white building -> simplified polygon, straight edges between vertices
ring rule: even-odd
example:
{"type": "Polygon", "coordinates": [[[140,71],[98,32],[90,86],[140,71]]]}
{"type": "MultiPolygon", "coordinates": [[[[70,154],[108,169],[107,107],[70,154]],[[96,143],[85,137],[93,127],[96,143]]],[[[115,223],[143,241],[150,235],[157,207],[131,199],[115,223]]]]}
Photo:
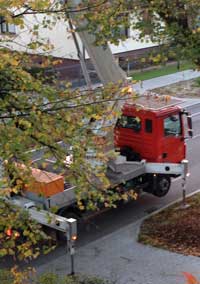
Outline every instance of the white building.
{"type": "MultiPolygon", "coordinates": [[[[68,23],[61,20],[59,22],[57,21],[55,25],[52,26],[52,29],[44,28],[39,28],[39,36],[49,43],[54,46],[50,52],[53,56],[61,58],[72,59],[78,60],[77,53],[72,37],[69,31],[68,23]]],[[[49,52],[38,49],[34,51],[28,48],[28,45],[37,38],[30,32],[34,30],[34,26],[37,25],[42,26],[42,22],[45,16],[41,14],[37,15],[24,15],[25,23],[24,29],[13,25],[8,25],[4,23],[1,24],[0,27],[1,34],[6,33],[12,34],[12,43],[6,44],[10,47],[15,50],[23,51],[27,51],[33,53],[40,53],[45,55],[49,52]]],[[[132,38],[137,34],[132,30],[126,31],[127,36],[128,36],[126,40],[122,42],[117,46],[112,44],[110,46],[113,54],[119,54],[126,53],[131,51],[138,50],[155,46],[156,45],[151,42],[135,40],[132,38]]]]}
{"type": "MultiPolygon", "coordinates": [[[[63,59],[63,63],[58,67],[62,74],[67,73],[73,78],[78,71],[80,74],[80,69],[79,60],[73,38],[69,30],[68,23],[63,20],[56,21],[52,26],[51,29],[42,27],[42,23],[45,17],[42,13],[37,15],[24,15],[24,22],[25,24],[23,28],[18,26],[10,25],[0,21],[0,26],[1,38],[12,39],[8,42],[3,44],[13,50],[21,51],[33,54],[37,54],[45,56],[50,54],[54,57],[63,59]],[[38,31],[39,37],[52,46],[51,50],[44,50],[40,48],[32,49],[28,48],[37,40],[37,29],[33,28],[38,26],[39,27],[38,31]],[[72,70],[71,71],[70,66],[78,64],[79,66],[72,70]]],[[[136,33],[132,30],[122,30],[128,38],[117,46],[112,44],[110,46],[112,52],[115,56],[116,60],[126,68],[129,69],[131,64],[135,64],[139,54],[140,59],[149,49],[153,49],[156,45],[151,42],[135,40],[136,33]]],[[[83,48],[81,41],[77,36],[81,51],[83,48]]],[[[86,54],[86,60],[88,57],[86,52],[86,54]]]]}

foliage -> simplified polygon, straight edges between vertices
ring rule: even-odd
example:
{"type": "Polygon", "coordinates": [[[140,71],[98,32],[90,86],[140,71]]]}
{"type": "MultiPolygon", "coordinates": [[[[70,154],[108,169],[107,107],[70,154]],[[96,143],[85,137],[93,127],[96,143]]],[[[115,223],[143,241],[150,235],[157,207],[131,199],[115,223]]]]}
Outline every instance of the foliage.
{"type": "MultiPolygon", "coordinates": [[[[111,148],[110,142],[106,141],[104,134],[99,136],[98,132],[112,130],[112,125],[108,126],[104,123],[106,119],[114,121],[118,113],[114,107],[118,100],[123,100],[127,92],[119,92],[120,85],[110,84],[100,91],[85,91],[71,89],[68,81],[62,90],[54,77],[49,80],[29,67],[33,65],[31,57],[24,53],[14,52],[4,47],[5,43],[14,40],[5,34],[0,40],[0,132],[1,142],[0,152],[2,173],[1,184],[1,194],[5,197],[15,194],[23,194],[32,181],[31,174],[31,167],[39,167],[43,169],[50,167],[52,171],[58,172],[63,175],[66,181],[76,186],[77,201],[81,210],[89,209],[93,210],[98,209],[99,204],[109,207],[116,206],[115,203],[122,198],[117,191],[108,190],[110,184],[105,175],[106,168],[105,164],[108,157],[104,156],[105,148],[111,148]],[[92,148],[101,165],[93,166],[90,160],[86,159],[86,154],[92,148]],[[70,167],[66,167],[65,158],[69,151],[73,156],[73,163],[70,167]],[[42,152],[40,161],[33,163],[38,152],[42,152]],[[47,160],[52,160],[56,162],[50,164],[47,160]]],[[[40,250],[36,245],[44,237],[41,233],[40,227],[30,220],[28,215],[14,207],[0,198],[0,256],[10,255],[24,259],[38,256],[40,250]],[[6,232],[11,228],[15,234],[6,238],[6,232]],[[19,230],[21,238],[14,237],[19,230]]],[[[42,25],[50,28],[62,11],[65,16],[63,8],[58,5],[51,5],[49,1],[0,1],[2,20],[23,27],[24,23],[23,14],[43,12],[53,9],[53,13],[58,9],[51,21],[44,18],[42,25]]],[[[38,36],[37,31],[39,27],[35,25],[32,32],[35,38],[28,47],[32,51],[38,47],[42,47],[46,50],[51,47],[46,45],[38,36]]],[[[48,57],[42,66],[48,67],[53,63],[48,57]]]]}
{"type": "MultiPolygon", "coordinates": [[[[122,198],[117,191],[108,190],[110,185],[105,175],[107,157],[103,153],[111,147],[105,137],[99,137],[99,123],[114,119],[118,114],[114,106],[116,100],[123,100],[128,90],[119,91],[121,86],[110,84],[100,91],[88,91],[72,90],[67,82],[62,90],[55,78],[48,81],[41,76],[36,76],[28,67],[32,65],[30,58],[23,53],[12,52],[5,48],[15,39],[6,34],[0,38],[0,133],[1,140],[0,155],[2,161],[3,171],[1,183],[4,195],[20,193],[29,183],[30,169],[33,165],[33,148],[45,152],[39,164],[34,164],[34,166],[48,167],[47,159],[54,160],[53,170],[58,171],[65,176],[67,181],[77,186],[76,194],[80,209],[97,209],[99,204],[109,207],[115,206],[116,201],[122,198]],[[85,159],[88,149],[93,149],[97,158],[105,165],[92,167],[91,162],[85,159]],[[70,146],[74,161],[70,168],[66,168],[64,160],[70,146]],[[27,166],[19,168],[19,163],[27,166]],[[62,145],[57,142],[63,141],[62,145]]],[[[14,24],[21,28],[25,28],[24,15],[35,15],[39,13],[44,15],[42,22],[31,27],[32,40],[27,47],[28,52],[47,51],[52,47],[45,39],[40,37],[39,31],[40,27],[51,29],[61,17],[65,22],[68,17],[73,17],[72,22],[76,25],[78,21],[83,23],[78,29],[86,29],[95,36],[95,44],[106,46],[108,42],[118,44],[123,37],[120,31],[122,25],[139,30],[141,39],[148,33],[147,38],[172,47],[170,51],[175,53],[178,59],[188,56],[198,65],[200,64],[199,53],[200,29],[198,28],[197,13],[200,3],[195,0],[190,1],[182,0],[173,2],[166,0],[145,1],[141,0],[136,1],[118,0],[109,1],[95,0],[85,0],[75,7],[72,1],[67,1],[65,5],[58,1],[43,0],[39,1],[32,0],[26,1],[22,0],[8,1],[0,0],[1,23],[14,24]],[[130,22],[129,12],[134,15],[130,22]],[[75,11],[76,16],[71,16],[75,11]],[[192,19],[191,25],[188,20],[192,19]]],[[[22,235],[26,235],[27,224],[24,228],[21,222],[27,220],[28,216],[20,221],[21,211],[15,214],[10,205],[1,200],[0,204],[1,242],[1,255],[8,253],[12,255],[17,242],[3,237],[7,228],[14,225],[14,230],[22,229],[22,235]],[[6,225],[4,219],[4,212],[7,212],[6,225]]],[[[25,251],[20,249],[24,254],[24,258],[36,253],[29,250],[34,241],[32,230],[37,230],[36,225],[30,222],[28,243],[25,251]]],[[[103,123],[103,131],[112,130],[112,123],[109,127],[103,123]]],[[[159,61],[162,55],[154,60],[159,61]]]]}
{"type": "Polygon", "coordinates": [[[36,281],[37,284],[58,284],[56,283],[65,284],[109,284],[109,282],[105,280],[98,278],[99,277],[80,275],[66,276],[62,276],[51,273],[44,273],[46,274],[42,274],[36,281]]]}
{"type": "Polygon", "coordinates": [[[32,283],[32,280],[35,274],[35,270],[32,268],[28,268],[24,270],[19,270],[17,266],[15,266],[9,270],[7,269],[0,269],[0,283],[5,284],[28,284],[32,283]]]}
{"type": "MultiPolygon", "coordinates": [[[[61,90],[55,87],[43,83],[42,79],[38,79],[33,77],[21,67],[20,54],[12,54],[12,60],[8,63],[9,52],[0,50],[2,55],[0,61],[1,72],[0,81],[1,92],[0,105],[1,110],[0,115],[1,124],[0,126],[1,142],[0,156],[4,162],[4,173],[5,177],[9,175],[10,180],[5,181],[5,185],[12,187],[15,192],[21,189],[24,183],[28,182],[26,179],[30,173],[16,166],[16,161],[24,163],[28,166],[32,166],[33,154],[30,150],[45,147],[45,154],[41,162],[45,168],[45,162],[47,158],[56,159],[55,168],[59,166],[60,173],[63,173],[72,184],[77,185],[83,189],[88,190],[88,187],[92,187],[91,194],[94,187],[92,178],[96,170],[97,174],[99,170],[96,166],[95,170],[84,158],[88,149],[94,149],[98,158],[103,160],[105,156],[101,155],[106,145],[104,141],[96,136],[98,123],[104,116],[108,119],[113,119],[117,114],[113,107],[109,102],[115,100],[114,95],[118,90],[118,86],[107,86],[102,92],[94,93],[90,91],[71,90],[68,88],[61,90]],[[66,168],[64,162],[64,158],[69,150],[67,145],[72,146],[72,151],[74,162],[65,174],[66,168]],[[80,168],[89,170],[80,171],[80,168]],[[60,145],[58,141],[64,141],[60,145]],[[95,119],[96,123],[92,123],[95,119]]],[[[106,176],[102,174],[97,176],[102,179],[106,176]]],[[[123,100],[123,94],[118,98],[123,100]]],[[[105,126],[104,131],[110,128],[105,126]]]]}
{"type": "Polygon", "coordinates": [[[19,260],[36,258],[41,252],[46,253],[51,249],[55,248],[50,241],[49,237],[45,235],[38,224],[32,220],[28,219],[28,213],[13,206],[6,202],[0,202],[0,210],[1,214],[0,223],[0,257],[3,257],[7,255],[11,256],[15,259],[18,258],[19,260]],[[40,246],[36,245],[41,242],[40,246]]]}
{"type": "Polygon", "coordinates": [[[199,207],[200,203],[200,194],[196,194],[188,198],[186,202],[191,206],[184,210],[180,210],[181,202],[177,203],[154,215],[144,221],[141,227],[139,237],[139,241],[145,244],[148,244],[186,255],[190,255],[199,256],[200,254],[198,237],[200,233],[200,228],[199,224],[198,219],[200,215],[199,207]]]}
{"type": "Polygon", "coordinates": [[[88,31],[94,34],[96,39],[94,43],[101,45],[106,45],[109,40],[112,43],[117,44],[124,39],[122,34],[120,34],[120,28],[123,26],[127,27],[128,26],[139,33],[135,35],[135,39],[145,40],[155,42],[164,47],[164,57],[160,53],[158,58],[153,59],[157,62],[170,56],[176,57],[178,61],[182,59],[189,58],[198,66],[200,65],[199,60],[199,43],[200,39],[199,16],[199,11],[200,5],[199,1],[180,0],[172,2],[167,0],[157,0],[151,1],[147,0],[129,1],[124,0],[105,1],[97,0],[92,8],[93,0],[84,1],[86,7],[90,7],[89,11],[84,14],[87,21],[86,27],[88,31]],[[100,12],[104,10],[104,14],[100,12]]]}
{"type": "MultiPolygon", "coordinates": [[[[99,128],[98,124],[103,118],[112,119],[118,115],[111,102],[115,100],[115,93],[119,95],[118,100],[122,99],[126,92],[119,94],[117,86],[110,85],[97,92],[73,90],[66,85],[66,89],[57,89],[57,84],[49,85],[43,82],[43,78],[35,78],[23,67],[28,65],[28,57],[17,53],[12,53],[12,58],[10,51],[0,49],[0,55],[0,133],[1,141],[0,156],[2,160],[3,171],[2,184],[4,189],[1,193],[5,195],[22,193],[32,181],[30,177],[30,167],[46,168],[51,166],[52,170],[64,175],[66,181],[78,186],[76,191],[78,204],[82,210],[87,208],[93,210],[97,208],[99,203],[112,207],[122,197],[116,192],[108,191],[109,183],[105,175],[105,163],[107,159],[103,154],[106,147],[110,147],[104,138],[97,135],[99,128]],[[97,158],[103,165],[94,167],[86,157],[88,149],[93,149],[97,158]],[[70,168],[66,168],[65,157],[70,147],[73,158],[73,163],[70,168]],[[34,149],[45,152],[38,163],[33,163],[36,153],[30,150],[34,149]],[[48,159],[56,161],[53,165],[48,163],[48,159]]],[[[0,221],[2,225],[1,246],[2,244],[1,256],[6,254],[15,255],[20,251],[26,257],[38,255],[38,252],[33,252],[30,248],[35,242],[41,240],[35,226],[27,221],[28,229],[23,223],[24,219],[19,218],[21,212],[15,213],[8,204],[0,199],[0,221]],[[27,229],[31,231],[28,242],[14,252],[16,241],[4,238],[5,231],[8,226],[22,230],[22,236],[27,234],[27,229]],[[7,212],[7,223],[3,216],[7,212]],[[36,233],[32,236],[34,229],[36,233]]],[[[104,132],[112,129],[112,125],[103,127],[104,132]]]]}
{"type": "Polygon", "coordinates": [[[13,275],[11,274],[9,270],[1,269],[0,270],[0,282],[3,284],[12,284],[14,279],[13,280],[13,275]]]}
{"type": "MultiPolygon", "coordinates": [[[[0,269],[0,280],[1,284],[24,284],[24,280],[26,279],[26,284],[32,283],[35,284],[89,284],[107,284],[112,283],[107,280],[92,276],[79,275],[75,275],[71,276],[70,275],[64,276],[58,275],[50,272],[44,273],[38,276],[33,276],[33,270],[32,273],[30,269],[25,272],[20,272],[15,268],[11,270],[4,270],[0,269]]],[[[198,284],[200,283],[195,276],[188,272],[184,272],[182,273],[185,278],[187,282],[184,284],[198,284]]]]}
{"type": "MultiPolygon", "coordinates": [[[[199,67],[199,51],[200,41],[199,14],[200,3],[196,0],[180,0],[172,2],[168,0],[153,0],[155,1],[145,0],[130,1],[124,0],[114,0],[111,2],[107,0],[99,0],[67,1],[64,5],[57,1],[51,1],[47,0],[41,1],[23,1],[18,0],[7,3],[1,0],[1,13],[7,22],[12,22],[21,27],[25,26],[23,15],[30,15],[39,13],[43,13],[49,15],[53,15],[52,18],[45,16],[41,24],[45,28],[53,27],[58,19],[62,18],[66,20],[66,16],[73,18],[73,23],[77,26],[79,30],[86,29],[95,36],[95,44],[106,46],[108,42],[119,44],[121,40],[125,39],[124,35],[121,31],[122,27],[128,27],[139,32],[134,37],[141,40],[150,40],[164,46],[165,58],[160,54],[155,60],[165,60],[166,56],[171,57],[172,55],[176,57],[178,61],[186,58],[191,58],[194,63],[199,67]],[[13,7],[15,7],[13,14],[11,12],[13,7]]],[[[36,48],[40,46],[44,48],[44,39],[38,38],[39,30],[39,26],[37,23],[32,29],[34,39],[31,43],[31,48],[36,48]]],[[[45,49],[49,45],[45,42],[45,49]]]]}
{"type": "Polygon", "coordinates": [[[0,269],[0,283],[3,284],[32,284],[30,283],[37,284],[89,284],[109,284],[110,282],[106,280],[99,278],[100,277],[81,275],[63,275],[63,276],[48,272],[42,274],[38,276],[37,277],[32,269],[28,269],[25,271],[19,271],[16,267],[10,270],[4,270],[0,269]]]}

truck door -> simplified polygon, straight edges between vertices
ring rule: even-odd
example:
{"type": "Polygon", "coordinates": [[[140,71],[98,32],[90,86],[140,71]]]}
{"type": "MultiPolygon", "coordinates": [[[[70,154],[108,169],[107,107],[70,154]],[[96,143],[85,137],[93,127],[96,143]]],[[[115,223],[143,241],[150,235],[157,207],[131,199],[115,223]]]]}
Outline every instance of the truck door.
{"type": "Polygon", "coordinates": [[[130,116],[122,115],[118,120],[116,125],[115,128],[115,147],[120,147],[120,149],[125,148],[123,147],[128,147],[135,151],[140,153],[141,143],[141,130],[142,126],[141,119],[137,116],[130,116]]]}
{"type": "Polygon", "coordinates": [[[163,137],[162,154],[162,158],[163,162],[172,162],[177,163],[184,159],[185,157],[185,146],[183,130],[183,126],[182,119],[180,114],[174,114],[163,118],[163,137]]]}

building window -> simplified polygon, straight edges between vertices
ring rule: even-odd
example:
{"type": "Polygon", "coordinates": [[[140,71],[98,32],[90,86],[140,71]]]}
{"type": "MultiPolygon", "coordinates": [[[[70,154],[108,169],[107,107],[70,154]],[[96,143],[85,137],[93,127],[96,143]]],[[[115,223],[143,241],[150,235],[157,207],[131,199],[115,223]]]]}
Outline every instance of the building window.
{"type": "Polygon", "coordinates": [[[117,16],[117,20],[119,23],[119,36],[120,36],[125,39],[129,38],[130,36],[130,27],[129,29],[130,22],[129,13],[127,12],[123,12],[125,13],[121,13],[117,16]],[[120,25],[120,22],[124,22],[122,23],[120,25]]]}
{"type": "Polygon", "coordinates": [[[129,28],[124,26],[120,26],[120,36],[122,37],[129,38],[130,36],[130,29],[129,28]]]}
{"type": "Polygon", "coordinates": [[[0,33],[4,33],[15,34],[16,32],[16,28],[14,24],[5,23],[7,22],[5,21],[3,16],[0,16],[0,33]]]}

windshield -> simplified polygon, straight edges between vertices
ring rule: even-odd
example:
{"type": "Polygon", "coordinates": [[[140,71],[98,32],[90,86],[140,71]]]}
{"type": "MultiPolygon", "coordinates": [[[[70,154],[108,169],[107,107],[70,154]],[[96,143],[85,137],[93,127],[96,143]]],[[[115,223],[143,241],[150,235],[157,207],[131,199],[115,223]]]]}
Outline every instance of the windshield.
{"type": "Polygon", "coordinates": [[[164,119],[164,135],[167,136],[179,136],[181,133],[181,128],[180,117],[177,113],[176,115],[171,115],[171,116],[164,119]]]}

